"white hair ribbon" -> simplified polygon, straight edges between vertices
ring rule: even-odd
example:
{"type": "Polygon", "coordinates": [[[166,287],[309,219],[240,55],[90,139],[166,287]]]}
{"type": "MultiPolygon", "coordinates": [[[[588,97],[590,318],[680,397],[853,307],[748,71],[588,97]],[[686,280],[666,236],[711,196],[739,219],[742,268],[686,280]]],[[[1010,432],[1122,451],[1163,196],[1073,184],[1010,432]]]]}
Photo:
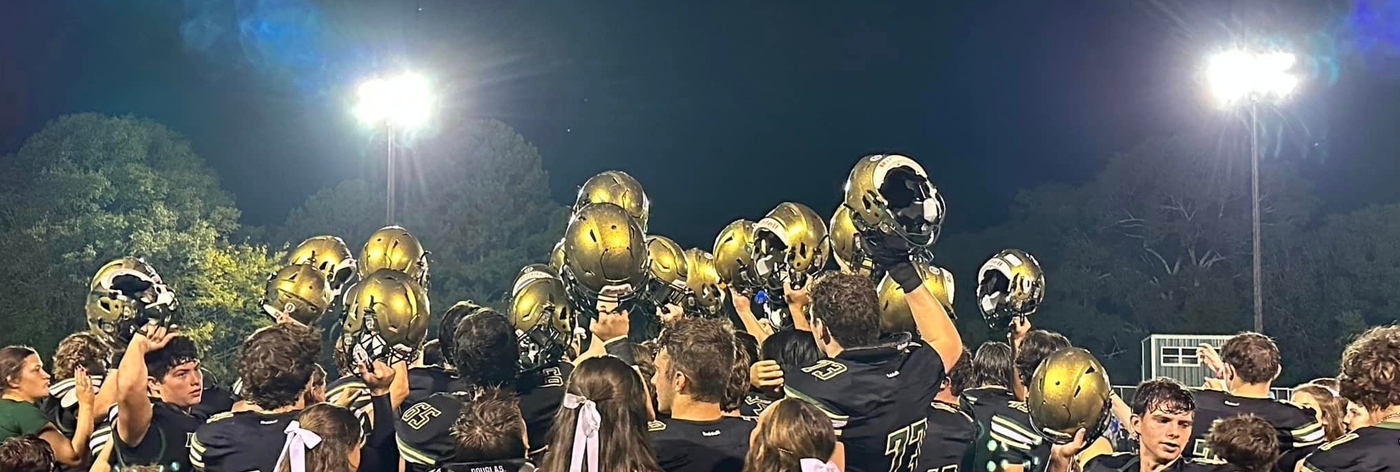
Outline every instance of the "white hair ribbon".
{"type": "Polygon", "coordinates": [[[601,422],[601,416],[597,409],[596,403],[582,396],[566,393],[563,402],[565,408],[578,411],[577,422],[574,436],[570,466],[569,472],[581,472],[586,451],[589,472],[597,472],[599,456],[599,430],[601,422]]]}
{"type": "Polygon", "coordinates": [[[285,459],[290,459],[290,466],[291,472],[305,472],[305,454],[308,449],[313,449],[321,443],[322,438],[313,432],[302,428],[298,421],[292,421],[285,430],[287,440],[277,462],[279,464],[285,459]]]}
{"type": "Polygon", "coordinates": [[[812,458],[804,458],[800,460],[800,467],[802,472],[840,472],[840,469],[833,463],[829,461],[824,461],[812,458]]]}

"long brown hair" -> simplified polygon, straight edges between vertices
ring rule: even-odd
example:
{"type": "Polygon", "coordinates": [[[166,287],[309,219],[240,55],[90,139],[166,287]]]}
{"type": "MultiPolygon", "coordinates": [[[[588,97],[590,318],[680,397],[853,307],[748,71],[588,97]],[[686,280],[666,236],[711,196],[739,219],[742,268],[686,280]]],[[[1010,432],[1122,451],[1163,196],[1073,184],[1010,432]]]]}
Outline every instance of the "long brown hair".
{"type": "Polygon", "coordinates": [[[1348,400],[1342,397],[1333,391],[1323,386],[1309,383],[1295,388],[1292,394],[1304,393],[1314,398],[1319,405],[1326,441],[1334,441],[1346,433],[1344,422],[1348,400]]]}
{"type": "Polygon", "coordinates": [[[744,472],[799,472],[801,459],[810,458],[828,461],[834,453],[836,444],[835,433],[829,418],[814,406],[802,400],[783,399],[769,406],[760,417],[745,461],[744,472]]]}
{"type": "Polygon", "coordinates": [[[0,350],[0,393],[4,393],[11,389],[10,385],[11,381],[17,381],[20,376],[23,372],[25,361],[31,355],[37,356],[38,352],[27,346],[7,346],[0,350]]]}
{"type": "MultiPolygon", "coordinates": [[[[347,455],[361,444],[361,431],[359,422],[351,410],[334,404],[322,403],[303,410],[298,416],[297,420],[301,428],[312,432],[321,437],[322,441],[317,446],[306,451],[305,464],[307,472],[353,472],[347,455]]],[[[277,472],[291,472],[290,457],[279,461],[277,472]]]]}
{"type": "MultiPolygon", "coordinates": [[[[584,397],[596,403],[601,419],[599,433],[599,470],[626,472],[661,472],[648,434],[646,401],[647,396],[640,377],[629,365],[614,357],[606,356],[586,360],[577,365],[568,382],[567,393],[584,397]]],[[[540,472],[563,472],[569,469],[575,439],[574,434],[578,419],[578,410],[561,407],[556,414],[549,435],[549,451],[540,467],[540,472]]]]}

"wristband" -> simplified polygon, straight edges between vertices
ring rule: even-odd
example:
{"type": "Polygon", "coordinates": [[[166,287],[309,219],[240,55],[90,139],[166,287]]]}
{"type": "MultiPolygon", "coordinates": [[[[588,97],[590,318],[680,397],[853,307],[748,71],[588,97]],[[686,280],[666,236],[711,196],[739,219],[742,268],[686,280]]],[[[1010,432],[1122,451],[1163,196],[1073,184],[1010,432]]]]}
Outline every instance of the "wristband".
{"type": "Polygon", "coordinates": [[[906,261],[894,265],[888,269],[887,273],[893,281],[899,285],[903,292],[907,294],[912,292],[923,285],[923,281],[912,263],[906,261]]]}

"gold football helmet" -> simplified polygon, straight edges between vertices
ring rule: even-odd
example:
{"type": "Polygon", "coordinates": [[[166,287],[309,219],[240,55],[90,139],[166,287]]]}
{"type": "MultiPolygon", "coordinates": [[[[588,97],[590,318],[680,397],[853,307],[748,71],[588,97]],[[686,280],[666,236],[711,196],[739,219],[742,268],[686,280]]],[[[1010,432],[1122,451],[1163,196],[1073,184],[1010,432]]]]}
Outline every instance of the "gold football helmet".
{"type": "Polygon", "coordinates": [[[807,277],[816,273],[825,266],[829,250],[826,223],[810,208],[799,203],[785,202],[780,204],[754,225],[754,239],[749,251],[754,263],[754,272],[764,289],[773,292],[782,290],[784,279],[796,286],[804,284],[807,277]]]}
{"type": "Polygon", "coordinates": [[[580,188],[572,211],[577,212],[586,205],[592,203],[611,203],[624,209],[637,223],[641,229],[645,233],[648,224],[650,203],[640,183],[626,172],[614,170],[608,170],[589,178],[580,188]]]}
{"type": "Polygon", "coordinates": [[[977,295],[979,308],[988,324],[994,330],[1006,329],[1013,317],[1033,315],[1044,299],[1045,282],[1043,272],[1037,260],[1026,252],[1016,249],[1006,249],[995,255],[982,266],[978,273],[977,295]]]}
{"type": "Polygon", "coordinates": [[[566,260],[561,273],[574,301],[584,308],[591,307],[601,293],[622,300],[629,300],[643,287],[647,277],[648,253],[643,232],[634,219],[621,207],[607,203],[586,204],[574,213],[564,236],[566,260]]]}
{"type": "Polygon", "coordinates": [[[397,226],[387,226],[374,232],[361,250],[359,262],[359,274],[363,278],[381,269],[389,269],[405,273],[415,281],[426,288],[428,283],[428,252],[424,249],[419,240],[404,228],[397,226]]]}
{"type": "Polygon", "coordinates": [[[724,300],[720,286],[720,277],[716,268],[715,259],[711,254],[698,248],[692,248],[685,251],[687,270],[686,284],[689,290],[689,295],[687,303],[687,311],[692,311],[705,316],[717,316],[721,311],[721,305],[724,300]]]}
{"type": "Polygon", "coordinates": [[[864,251],[862,238],[853,221],[850,209],[842,205],[837,207],[829,223],[829,236],[832,255],[845,272],[874,277],[876,271],[872,260],[867,257],[864,251]]]}
{"type": "Polygon", "coordinates": [[[685,253],[679,245],[669,238],[657,235],[648,235],[646,239],[649,258],[648,284],[642,298],[652,304],[658,306],[669,304],[681,305],[688,296],[688,267],[685,253]]]}
{"type": "Polygon", "coordinates": [[[527,266],[516,279],[512,292],[508,315],[516,329],[518,346],[520,351],[520,368],[526,372],[546,367],[561,360],[570,342],[575,316],[562,280],[546,267],[527,266]]]}
{"type": "Polygon", "coordinates": [[[853,223],[860,232],[894,233],[908,241],[912,247],[926,249],[932,246],[939,236],[946,213],[946,207],[942,196],[931,183],[925,170],[911,158],[901,155],[890,154],[868,156],[858,160],[845,183],[843,205],[851,211],[853,223]]]}
{"type": "Polygon", "coordinates": [[[713,252],[716,269],[723,284],[746,291],[758,288],[757,278],[754,272],[754,262],[748,250],[753,243],[754,231],[754,223],[748,220],[740,219],[732,222],[723,229],[717,237],[713,252]]]}
{"type": "Polygon", "coordinates": [[[1111,389],[1106,370],[1090,352],[1081,348],[1065,348],[1050,354],[1035,371],[1028,389],[1026,406],[1029,410],[1031,426],[1044,437],[1057,444],[1066,444],[1072,441],[1075,434],[1081,428],[1086,430],[1085,444],[1091,443],[1107,429],[1111,415],[1111,389]]]}
{"type": "MultiPolygon", "coordinates": [[[[905,332],[917,332],[910,307],[900,286],[886,274],[877,287],[882,333],[905,332]]],[[[955,290],[954,278],[949,270],[916,262],[913,264],[927,288],[941,304],[951,318],[956,318],[953,309],[955,290]]]]}
{"type": "Polygon", "coordinates": [[[411,277],[405,273],[390,269],[380,269],[363,279],[348,292],[345,301],[345,314],[342,321],[342,334],[345,338],[345,345],[355,353],[352,360],[385,360],[391,362],[410,362],[415,359],[426,335],[430,311],[426,290],[411,277]]]}
{"type": "Polygon", "coordinates": [[[307,264],[312,266],[321,271],[331,289],[332,298],[340,295],[345,286],[357,272],[356,262],[348,246],[340,237],[324,235],[308,238],[288,253],[285,263],[287,266],[307,264]]]}
{"type": "Polygon", "coordinates": [[[178,302],[155,270],[141,258],[123,257],[104,264],[92,278],[85,306],[86,315],[90,331],[109,343],[127,344],[136,331],[152,320],[167,326],[173,324],[178,308],[178,302]]]}
{"type": "Polygon", "coordinates": [[[561,270],[564,264],[565,259],[564,248],[564,241],[562,238],[553,248],[550,253],[548,265],[556,271],[561,270]]]}
{"type": "Polygon", "coordinates": [[[281,320],[280,316],[285,316],[303,325],[315,327],[322,316],[328,309],[333,298],[331,290],[323,274],[317,267],[307,264],[299,264],[285,267],[269,277],[266,283],[263,297],[259,303],[267,314],[275,320],[281,320]]]}

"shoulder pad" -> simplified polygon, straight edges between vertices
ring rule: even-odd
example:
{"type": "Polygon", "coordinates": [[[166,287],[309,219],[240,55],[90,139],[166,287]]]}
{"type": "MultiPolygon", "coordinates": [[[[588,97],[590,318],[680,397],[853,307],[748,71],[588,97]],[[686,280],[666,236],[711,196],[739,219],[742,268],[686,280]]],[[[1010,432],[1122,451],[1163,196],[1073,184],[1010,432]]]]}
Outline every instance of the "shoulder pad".
{"type": "Polygon", "coordinates": [[[651,432],[655,432],[662,431],[666,429],[666,424],[659,421],[650,421],[648,424],[648,430],[651,432]]]}
{"type": "Polygon", "coordinates": [[[1360,436],[1353,432],[1344,435],[1335,440],[1322,445],[1317,449],[1320,451],[1326,451],[1331,449],[1334,447],[1359,438],[1360,436]]]}

